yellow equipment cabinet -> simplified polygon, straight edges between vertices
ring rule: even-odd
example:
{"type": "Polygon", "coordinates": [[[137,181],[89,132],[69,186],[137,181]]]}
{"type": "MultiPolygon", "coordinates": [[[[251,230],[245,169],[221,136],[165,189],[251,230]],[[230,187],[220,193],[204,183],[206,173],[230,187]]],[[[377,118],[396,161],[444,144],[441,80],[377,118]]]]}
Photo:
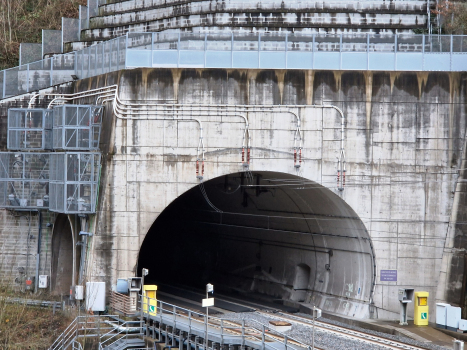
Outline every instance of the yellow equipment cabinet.
{"type": "Polygon", "coordinates": [[[424,292],[420,291],[422,292],[415,292],[414,316],[414,323],[415,325],[424,326],[428,325],[428,321],[429,311],[428,302],[429,292],[424,292]]]}
{"type": "Polygon", "coordinates": [[[157,286],[155,285],[144,285],[143,290],[143,313],[146,314],[148,313],[148,306],[149,308],[149,315],[152,316],[156,316],[157,314],[157,301],[156,296],[157,286]]]}

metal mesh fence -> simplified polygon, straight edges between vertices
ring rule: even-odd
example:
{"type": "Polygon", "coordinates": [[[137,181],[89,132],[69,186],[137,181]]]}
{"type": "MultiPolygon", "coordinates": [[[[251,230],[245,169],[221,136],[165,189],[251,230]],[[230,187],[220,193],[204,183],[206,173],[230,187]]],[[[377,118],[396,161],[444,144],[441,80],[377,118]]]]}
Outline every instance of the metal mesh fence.
{"type": "Polygon", "coordinates": [[[94,213],[96,209],[97,192],[98,186],[100,166],[100,153],[87,153],[89,152],[73,153],[68,152],[66,153],[56,153],[51,155],[50,201],[50,210],[65,213],[94,213]]]}
{"type": "Polygon", "coordinates": [[[47,208],[49,204],[49,154],[45,153],[26,153],[0,152],[0,207],[16,209],[37,208],[47,208]]]}
{"type": "Polygon", "coordinates": [[[62,105],[53,108],[53,148],[59,150],[97,150],[99,145],[103,106],[77,105],[62,105]]]}
{"type": "Polygon", "coordinates": [[[62,51],[62,31],[60,30],[42,30],[42,56],[43,56],[47,54],[54,54],[61,53],[62,51]]]}
{"type": "Polygon", "coordinates": [[[80,30],[79,32],[80,24],[79,19],[71,18],[62,18],[62,39],[63,43],[68,42],[79,41],[80,39],[80,30]]]}
{"type": "Polygon", "coordinates": [[[11,150],[35,150],[52,149],[52,111],[45,109],[9,109],[8,114],[8,129],[7,148],[11,150]]]}
{"type": "MultiPolygon", "coordinates": [[[[368,53],[368,64],[366,69],[380,70],[413,71],[466,71],[467,61],[458,54],[467,54],[467,36],[457,35],[415,35],[401,34],[395,35],[365,33],[348,34],[270,33],[213,33],[207,34],[166,32],[168,33],[131,33],[69,54],[59,55],[0,72],[0,99],[48,87],[53,85],[71,81],[74,74],[80,79],[132,67],[179,67],[191,66],[211,68],[227,67],[258,68],[312,68],[307,61],[312,62],[308,52],[317,53],[319,69],[363,69],[358,60],[352,64],[343,66],[335,53],[364,52],[368,53]],[[277,62],[279,52],[285,52],[287,59],[277,62]],[[388,53],[404,56],[391,62],[388,53]],[[441,57],[447,52],[452,55],[451,61],[441,57]],[[440,68],[440,58],[447,62],[440,68]],[[414,60],[410,59],[409,54],[413,54],[414,60]]],[[[43,53],[61,52],[61,31],[43,31],[43,53]]],[[[76,24],[64,30],[63,37],[74,36],[76,24]]],[[[79,22],[87,21],[87,17],[83,17],[79,22]]],[[[350,54],[345,56],[347,60],[352,59],[350,54]]],[[[83,16],[88,11],[82,7],[83,16]]]]}
{"type": "Polygon", "coordinates": [[[80,29],[80,31],[89,28],[89,26],[88,9],[87,6],[84,6],[80,5],[79,8],[80,29]]]}
{"type": "Polygon", "coordinates": [[[20,46],[20,57],[19,61],[20,65],[22,65],[30,63],[41,60],[42,58],[42,44],[34,43],[21,43],[20,46]]]}

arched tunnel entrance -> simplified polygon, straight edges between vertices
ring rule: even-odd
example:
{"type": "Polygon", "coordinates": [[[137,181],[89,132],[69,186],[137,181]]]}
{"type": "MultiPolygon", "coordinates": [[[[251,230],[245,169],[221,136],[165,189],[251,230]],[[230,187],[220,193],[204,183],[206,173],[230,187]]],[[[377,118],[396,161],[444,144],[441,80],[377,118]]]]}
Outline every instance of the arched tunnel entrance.
{"type": "Polygon", "coordinates": [[[70,221],[67,215],[63,214],[58,214],[53,227],[52,244],[51,284],[51,289],[53,293],[60,295],[70,295],[70,288],[73,284],[74,268],[73,259],[75,258],[78,262],[80,257],[81,256],[74,254],[75,247],[74,244],[73,233],[70,221]]]}
{"type": "Polygon", "coordinates": [[[149,269],[148,282],[180,284],[201,288],[209,282],[224,290],[261,293],[278,298],[299,302],[311,302],[328,310],[348,314],[354,303],[361,308],[371,302],[374,284],[374,256],[370,238],[364,225],[353,209],[332,191],[316,183],[294,175],[271,172],[242,172],[215,178],[191,189],[172,202],[160,215],[150,229],[141,247],[138,264],[139,272],[143,267],[149,269]]]}

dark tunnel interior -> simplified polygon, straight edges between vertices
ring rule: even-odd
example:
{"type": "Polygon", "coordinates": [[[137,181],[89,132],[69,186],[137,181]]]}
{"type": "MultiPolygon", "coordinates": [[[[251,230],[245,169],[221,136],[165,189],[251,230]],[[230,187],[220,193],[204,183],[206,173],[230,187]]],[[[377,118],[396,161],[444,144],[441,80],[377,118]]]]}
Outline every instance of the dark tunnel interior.
{"type": "Polygon", "coordinates": [[[298,302],[326,303],[326,309],[338,309],[343,298],[362,303],[370,303],[374,281],[374,256],[369,236],[364,225],[353,209],[332,191],[314,182],[289,174],[270,172],[242,172],[215,178],[192,188],[172,202],[160,215],[149,230],[140,250],[138,265],[139,275],[143,267],[149,269],[148,283],[177,284],[201,289],[209,282],[224,290],[260,293],[280,299],[286,299],[298,302]]]}

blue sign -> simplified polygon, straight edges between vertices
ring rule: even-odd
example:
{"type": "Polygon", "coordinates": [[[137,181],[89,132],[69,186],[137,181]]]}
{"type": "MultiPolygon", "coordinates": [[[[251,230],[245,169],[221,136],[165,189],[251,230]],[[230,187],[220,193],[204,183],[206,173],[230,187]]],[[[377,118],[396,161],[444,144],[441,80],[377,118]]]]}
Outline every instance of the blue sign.
{"type": "Polygon", "coordinates": [[[397,280],[397,270],[381,270],[380,273],[380,281],[387,281],[396,282],[397,280]]]}

